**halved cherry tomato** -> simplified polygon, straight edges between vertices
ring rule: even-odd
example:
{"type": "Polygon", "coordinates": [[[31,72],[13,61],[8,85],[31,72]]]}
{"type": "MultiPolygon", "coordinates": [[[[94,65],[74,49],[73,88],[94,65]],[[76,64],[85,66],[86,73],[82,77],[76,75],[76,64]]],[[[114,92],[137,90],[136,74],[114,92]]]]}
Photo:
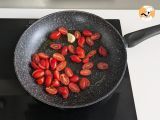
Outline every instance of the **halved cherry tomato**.
{"type": "Polygon", "coordinates": [[[99,54],[105,57],[109,54],[108,53],[106,49],[102,46],[100,46],[98,50],[99,54]]]}
{"type": "Polygon", "coordinates": [[[54,87],[48,86],[50,87],[46,87],[46,89],[45,89],[47,93],[51,94],[52,95],[58,94],[56,93],[58,92],[56,88],[54,87]]]}
{"type": "Polygon", "coordinates": [[[49,60],[47,58],[45,61],[45,65],[46,69],[49,69],[49,60]]]}
{"type": "Polygon", "coordinates": [[[86,37],[86,42],[89,46],[93,46],[94,44],[93,39],[92,41],[90,37],[86,37]]]}
{"type": "Polygon", "coordinates": [[[69,92],[68,87],[62,86],[64,87],[59,87],[58,90],[59,94],[61,94],[64,99],[67,99],[69,96],[69,92]]]}
{"type": "Polygon", "coordinates": [[[58,30],[61,34],[66,35],[68,32],[67,28],[65,27],[59,27],[58,30]]]}
{"type": "Polygon", "coordinates": [[[60,84],[59,80],[55,79],[54,79],[51,84],[51,87],[59,87],[60,85],[60,84]]]}
{"type": "Polygon", "coordinates": [[[39,58],[44,59],[48,59],[50,57],[48,55],[42,52],[38,53],[39,58]]]}
{"type": "Polygon", "coordinates": [[[77,75],[73,75],[70,79],[71,82],[78,82],[79,80],[79,76],[77,75]]]}
{"type": "Polygon", "coordinates": [[[60,80],[58,79],[60,79],[60,75],[59,71],[55,70],[53,73],[53,75],[54,79],[60,80]]]}
{"type": "Polygon", "coordinates": [[[80,63],[82,60],[76,55],[71,55],[70,58],[73,62],[80,63]]]}
{"type": "Polygon", "coordinates": [[[87,57],[91,58],[92,57],[98,52],[95,50],[91,50],[87,55],[87,57]]]}
{"type": "Polygon", "coordinates": [[[84,63],[88,63],[89,61],[89,57],[85,57],[82,62],[84,63]]]}
{"type": "Polygon", "coordinates": [[[82,78],[79,83],[80,88],[83,90],[89,87],[90,85],[90,81],[86,78],[82,78]]]}
{"type": "Polygon", "coordinates": [[[59,71],[61,71],[66,67],[67,63],[66,61],[61,61],[63,62],[60,62],[57,66],[56,70],[59,71]]]}
{"type": "Polygon", "coordinates": [[[68,47],[68,51],[73,54],[75,54],[75,47],[73,45],[69,45],[68,47]]]}
{"type": "Polygon", "coordinates": [[[39,68],[44,69],[46,69],[46,63],[45,59],[41,59],[39,63],[38,64],[39,68]]]}
{"type": "Polygon", "coordinates": [[[37,64],[39,63],[40,59],[38,54],[33,54],[32,57],[32,61],[37,64]]]}
{"type": "Polygon", "coordinates": [[[36,79],[36,78],[40,78],[40,77],[44,76],[44,70],[40,69],[35,70],[32,74],[32,77],[36,79]]]}
{"type": "Polygon", "coordinates": [[[78,45],[83,48],[85,43],[85,38],[84,37],[80,37],[78,40],[78,45]]]}
{"type": "Polygon", "coordinates": [[[61,33],[58,31],[54,31],[50,33],[49,38],[52,40],[57,40],[61,37],[61,33]]]}
{"type": "Polygon", "coordinates": [[[93,62],[87,62],[89,63],[85,63],[82,67],[82,69],[89,69],[93,68],[94,65],[93,62]]]}
{"type": "Polygon", "coordinates": [[[50,44],[50,48],[55,49],[53,50],[58,50],[62,48],[62,44],[55,43],[51,43],[53,44],[50,44]]]}
{"type": "Polygon", "coordinates": [[[82,36],[81,35],[80,31],[75,31],[74,34],[75,38],[78,39],[82,36]]]}
{"type": "Polygon", "coordinates": [[[78,46],[76,49],[76,54],[77,54],[79,58],[84,58],[85,56],[85,50],[78,46]]]}
{"type": "Polygon", "coordinates": [[[65,69],[65,73],[68,77],[72,77],[73,76],[73,72],[71,68],[67,67],[65,69]]]}
{"type": "Polygon", "coordinates": [[[62,51],[61,49],[61,54],[65,56],[67,55],[68,51],[68,47],[67,46],[63,46],[62,51]]]}
{"type": "Polygon", "coordinates": [[[108,69],[108,64],[104,62],[100,62],[97,64],[97,68],[101,70],[104,70],[108,69]]]}
{"type": "Polygon", "coordinates": [[[80,71],[80,75],[85,76],[89,76],[91,74],[91,70],[87,69],[84,69],[80,71]]]}
{"type": "Polygon", "coordinates": [[[50,66],[52,70],[55,70],[57,66],[57,60],[54,58],[50,58],[50,66]]]}
{"type": "Polygon", "coordinates": [[[52,80],[52,76],[46,76],[45,81],[45,86],[47,86],[47,87],[51,85],[52,80]]]}
{"type": "Polygon", "coordinates": [[[52,76],[52,72],[51,71],[47,69],[46,71],[45,69],[45,76],[52,76]]]}
{"type": "Polygon", "coordinates": [[[80,91],[80,90],[79,86],[75,83],[69,83],[69,88],[71,91],[72,92],[79,93],[80,91]]]}
{"type": "Polygon", "coordinates": [[[83,30],[83,35],[87,37],[91,36],[92,34],[92,32],[90,30],[86,29],[83,30]]]}
{"type": "Polygon", "coordinates": [[[44,83],[44,79],[46,78],[42,77],[37,79],[36,78],[36,83],[40,85],[42,85],[44,83]]]}
{"type": "Polygon", "coordinates": [[[61,74],[60,77],[60,82],[64,85],[68,85],[70,81],[69,80],[68,76],[65,74],[61,74]]]}
{"type": "Polygon", "coordinates": [[[54,58],[58,61],[64,61],[65,59],[65,58],[62,54],[58,53],[54,53],[53,55],[53,59],[54,58]]]}
{"type": "Polygon", "coordinates": [[[94,33],[91,37],[91,38],[93,41],[96,40],[100,39],[101,36],[100,33],[94,33]]]}
{"type": "Polygon", "coordinates": [[[32,68],[35,69],[39,69],[39,67],[36,63],[32,61],[31,64],[32,68]]]}

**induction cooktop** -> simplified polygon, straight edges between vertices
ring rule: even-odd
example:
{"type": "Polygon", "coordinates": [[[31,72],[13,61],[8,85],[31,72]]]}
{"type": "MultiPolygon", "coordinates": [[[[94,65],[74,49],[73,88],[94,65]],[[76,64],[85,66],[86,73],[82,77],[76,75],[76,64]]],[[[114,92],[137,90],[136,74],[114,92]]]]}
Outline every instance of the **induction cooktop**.
{"type": "MultiPolygon", "coordinates": [[[[116,91],[109,100],[104,100],[94,105],[85,108],[75,109],[60,109],[49,106],[40,102],[31,96],[23,89],[18,80],[15,73],[13,64],[14,52],[15,47],[21,35],[32,23],[36,21],[36,19],[0,19],[0,76],[0,120],[42,120],[46,119],[65,120],[118,120],[137,120],[137,118],[132,90],[130,80],[128,68],[125,73],[124,77],[120,85],[116,91]]],[[[120,21],[117,19],[110,19],[106,21],[111,23],[114,27],[116,27],[122,35],[121,30],[120,21]]]]}

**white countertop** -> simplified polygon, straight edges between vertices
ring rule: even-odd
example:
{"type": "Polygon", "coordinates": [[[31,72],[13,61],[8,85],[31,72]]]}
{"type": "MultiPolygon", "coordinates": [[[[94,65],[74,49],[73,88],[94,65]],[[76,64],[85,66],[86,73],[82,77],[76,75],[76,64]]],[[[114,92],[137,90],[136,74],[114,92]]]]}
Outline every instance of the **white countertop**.
{"type": "MultiPolygon", "coordinates": [[[[159,76],[160,70],[160,35],[151,38],[133,48],[129,48],[127,49],[128,59],[128,63],[132,86],[135,103],[138,119],[139,120],[160,120],[160,109],[159,111],[160,105],[160,74],[159,76]]],[[[156,14],[154,19],[150,21],[143,21],[139,18],[138,13],[138,11],[134,10],[83,10],[93,13],[102,17],[106,19],[119,19],[121,20],[121,24],[123,35],[130,32],[150,26],[152,26],[160,23],[160,11],[156,10],[156,14]]],[[[5,8],[7,9],[0,9],[0,18],[39,18],[43,16],[53,12],[60,11],[61,9],[60,10],[56,9],[9,9],[5,8]]]]}

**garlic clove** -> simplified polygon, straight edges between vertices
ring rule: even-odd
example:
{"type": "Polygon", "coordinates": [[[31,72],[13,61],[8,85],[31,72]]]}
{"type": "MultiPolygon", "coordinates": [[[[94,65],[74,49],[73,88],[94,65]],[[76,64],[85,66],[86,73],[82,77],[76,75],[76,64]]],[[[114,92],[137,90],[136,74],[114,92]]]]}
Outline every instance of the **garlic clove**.
{"type": "Polygon", "coordinates": [[[68,42],[71,43],[75,42],[75,36],[73,34],[69,33],[67,33],[68,42]]]}

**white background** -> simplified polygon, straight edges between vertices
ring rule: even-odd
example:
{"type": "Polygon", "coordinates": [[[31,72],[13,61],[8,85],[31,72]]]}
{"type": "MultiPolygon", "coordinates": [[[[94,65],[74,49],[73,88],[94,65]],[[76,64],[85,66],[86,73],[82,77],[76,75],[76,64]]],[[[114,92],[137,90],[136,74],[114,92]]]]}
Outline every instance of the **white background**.
{"type": "MultiPolygon", "coordinates": [[[[128,59],[128,63],[131,80],[134,97],[136,108],[138,119],[139,120],[160,120],[160,109],[159,111],[160,105],[160,35],[151,38],[133,48],[129,48],[127,49],[128,59]]],[[[156,10],[156,14],[154,19],[150,21],[143,21],[139,18],[138,13],[138,11],[134,10],[84,10],[98,15],[106,19],[120,19],[122,28],[123,35],[130,32],[140,29],[158,24],[160,24],[160,11],[156,10]]],[[[61,10],[49,9],[0,9],[0,18],[39,18],[50,13],[52,13],[61,10]]]]}

